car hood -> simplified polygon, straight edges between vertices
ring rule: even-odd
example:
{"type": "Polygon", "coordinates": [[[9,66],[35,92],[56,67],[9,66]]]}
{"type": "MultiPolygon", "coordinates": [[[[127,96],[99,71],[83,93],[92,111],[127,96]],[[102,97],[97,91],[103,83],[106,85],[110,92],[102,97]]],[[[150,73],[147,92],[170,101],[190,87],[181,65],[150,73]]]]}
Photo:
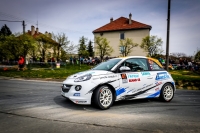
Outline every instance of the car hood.
{"type": "Polygon", "coordinates": [[[82,76],[89,74],[91,74],[93,76],[98,76],[107,74],[111,74],[113,73],[109,71],[99,70],[87,70],[89,71],[85,71],[74,74],[68,77],[67,79],[75,79],[82,76]]]}

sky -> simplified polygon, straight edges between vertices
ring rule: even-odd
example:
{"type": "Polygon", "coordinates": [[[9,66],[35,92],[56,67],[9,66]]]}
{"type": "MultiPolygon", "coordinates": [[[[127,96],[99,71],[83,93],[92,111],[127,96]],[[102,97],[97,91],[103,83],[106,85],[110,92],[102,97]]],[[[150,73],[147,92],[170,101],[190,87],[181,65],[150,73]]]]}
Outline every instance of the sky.
{"type": "MultiPolygon", "coordinates": [[[[45,33],[46,31],[52,33],[56,34],[61,33],[65,33],[69,41],[75,44],[78,44],[80,37],[84,36],[85,37],[92,41],[94,40],[94,36],[92,31],[110,22],[111,16],[115,20],[120,17],[124,17],[128,18],[130,13],[132,14],[132,20],[153,26],[150,32],[150,35],[155,35],[163,40],[162,50],[163,49],[165,55],[166,47],[167,24],[168,0],[0,0],[0,20],[20,21],[24,20],[26,25],[26,31],[31,29],[31,25],[37,27],[38,23],[39,32],[45,33]]],[[[169,53],[184,53],[189,56],[193,56],[200,48],[200,0],[171,0],[170,21],[169,53]]],[[[0,21],[0,28],[5,24],[9,27],[12,32],[13,33],[23,32],[22,23],[20,22],[10,22],[0,21]]]]}

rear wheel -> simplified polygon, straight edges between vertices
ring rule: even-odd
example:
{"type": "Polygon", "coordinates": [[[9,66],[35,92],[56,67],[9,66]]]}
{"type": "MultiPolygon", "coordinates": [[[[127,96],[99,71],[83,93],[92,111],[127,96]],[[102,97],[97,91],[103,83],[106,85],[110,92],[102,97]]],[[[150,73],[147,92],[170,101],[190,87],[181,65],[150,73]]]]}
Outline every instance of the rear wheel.
{"type": "Polygon", "coordinates": [[[112,91],[108,86],[104,85],[102,86],[101,86],[94,91],[94,99],[93,99],[96,106],[99,107],[99,108],[105,110],[103,109],[108,109],[112,106],[114,97],[112,91]]]}
{"type": "Polygon", "coordinates": [[[173,99],[174,95],[174,91],[173,87],[170,83],[166,83],[162,88],[161,90],[160,97],[161,100],[167,102],[169,102],[173,99]]]}

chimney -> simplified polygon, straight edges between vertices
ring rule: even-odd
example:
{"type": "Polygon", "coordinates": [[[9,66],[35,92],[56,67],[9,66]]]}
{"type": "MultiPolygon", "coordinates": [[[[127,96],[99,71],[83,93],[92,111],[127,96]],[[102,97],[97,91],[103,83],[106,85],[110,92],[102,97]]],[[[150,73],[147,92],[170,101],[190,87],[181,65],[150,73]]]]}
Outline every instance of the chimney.
{"type": "Polygon", "coordinates": [[[113,22],[113,17],[111,17],[110,20],[110,22],[113,22]]]}
{"type": "Polygon", "coordinates": [[[31,29],[31,35],[34,35],[35,33],[35,28],[32,24],[31,29]]]}
{"type": "Polygon", "coordinates": [[[38,34],[39,33],[39,29],[37,27],[36,29],[36,33],[38,34]]]}
{"type": "Polygon", "coordinates": [[[48,36],[48,32],[46,30],[45,35],[48,36]]]}
{"type": "Polygon", "coordinates": [[[49,34],[49,38],[52,38],[52,36],[50,32],[49,34]]]}
{"type": "Polygon", "coordinates": [[[132,19],[131,21],[132,14],[130,12],[129,17],[129,24],[132,24],[132,19]]]}

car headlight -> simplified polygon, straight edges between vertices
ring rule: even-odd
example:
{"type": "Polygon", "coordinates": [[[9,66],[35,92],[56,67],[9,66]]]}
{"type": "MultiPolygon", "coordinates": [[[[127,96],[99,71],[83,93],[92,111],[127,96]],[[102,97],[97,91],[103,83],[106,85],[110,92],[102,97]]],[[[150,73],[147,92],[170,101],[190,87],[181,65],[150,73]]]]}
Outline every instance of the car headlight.
{"type": "Polygon", "coordinates": [[[75,79],[74,82],[80,82],[85,81],[91,79],[92,75],[91,74],[87,74],[87,75],[82,76],[75,79]]]}

